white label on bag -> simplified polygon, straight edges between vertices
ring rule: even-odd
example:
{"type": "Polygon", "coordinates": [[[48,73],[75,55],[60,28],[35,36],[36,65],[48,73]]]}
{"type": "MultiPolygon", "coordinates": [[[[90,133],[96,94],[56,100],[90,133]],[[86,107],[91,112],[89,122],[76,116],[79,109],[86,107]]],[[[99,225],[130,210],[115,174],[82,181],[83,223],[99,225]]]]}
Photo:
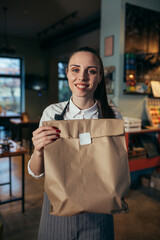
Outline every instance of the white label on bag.
{"type": "Polygon", "coordinates": [[[89,132],[85,132],[87,133],[83,133],[79,134],[80,144],[80,145],[84,145],[91,144],[91,137],[89,132]]]}

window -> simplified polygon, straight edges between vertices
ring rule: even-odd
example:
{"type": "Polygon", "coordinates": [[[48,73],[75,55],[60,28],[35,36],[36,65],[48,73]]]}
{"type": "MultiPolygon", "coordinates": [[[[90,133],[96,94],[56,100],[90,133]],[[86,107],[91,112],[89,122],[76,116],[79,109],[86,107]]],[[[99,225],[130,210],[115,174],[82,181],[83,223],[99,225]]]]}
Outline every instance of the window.
{"type": "Polygon", "coordinates": [[[58,85],[58,96],[59,102],[66,101],[70,99],[72,93],[71,92],[68,84],[68,80],[66,74],[67,63],[65,62],[59,62],[58,65],[58,80],[59,78],[58,85]]]}
{"type": "Polygon", "coordinates": [[[23,68],[23,59],[18,57],[12,57],[0,56],[0,105],[3,109],[4,110],[13,112],[17,113],[21,113],[24,109],[24,86],[23,75],[24,77],[23,68]]]}

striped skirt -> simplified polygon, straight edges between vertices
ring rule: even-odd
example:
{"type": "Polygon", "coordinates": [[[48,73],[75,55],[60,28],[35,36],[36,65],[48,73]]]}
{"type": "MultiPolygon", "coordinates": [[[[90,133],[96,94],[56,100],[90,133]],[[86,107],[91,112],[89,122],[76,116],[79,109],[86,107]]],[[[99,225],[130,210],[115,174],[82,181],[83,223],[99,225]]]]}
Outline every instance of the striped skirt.
{"type": "Polygon", "coordinates": [[[49,213],[50,203],[46,193],[44,193],[43,205],[42,210],[40,223],[38,235],[38,240],[113,240],[114,238],[114,233],[113,216],[108,214],[87,213],[87,212],[82,213],[74,215],[75,216],[63,216],[65,217],[50,215],[49,213]]]}

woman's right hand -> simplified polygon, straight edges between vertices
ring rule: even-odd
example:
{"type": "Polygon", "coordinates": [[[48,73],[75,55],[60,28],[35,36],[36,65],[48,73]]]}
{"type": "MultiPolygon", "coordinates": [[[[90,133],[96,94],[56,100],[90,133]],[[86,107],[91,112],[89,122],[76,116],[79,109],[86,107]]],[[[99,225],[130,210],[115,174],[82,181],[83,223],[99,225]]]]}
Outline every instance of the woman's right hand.
{"type": "Polygon", "coordinates": [[[33,136],[32,139],[35,150],[36,155],[40,156],[43,155],[43,150],[44,146],[45,146],[51,143],[60,137],[60,132],[61,132],[57,127],[49,126],[41,126],[33,132],[33,136]]]}

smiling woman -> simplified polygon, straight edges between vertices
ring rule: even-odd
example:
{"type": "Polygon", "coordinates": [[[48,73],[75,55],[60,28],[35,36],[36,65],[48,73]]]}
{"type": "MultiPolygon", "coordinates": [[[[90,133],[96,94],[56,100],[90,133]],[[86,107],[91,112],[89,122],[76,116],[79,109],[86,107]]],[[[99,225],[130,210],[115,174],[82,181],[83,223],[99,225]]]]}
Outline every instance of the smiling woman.
{"type": "MultiPolygon", "coordinates": [[[[108,104],[104,79],[104,74],[103,65],[101,59],[95,50],[87,46],[76,51],[70,56],[66,72],[72,95],[69,101],[59,103],[50,105],[44,111],[40,123],[40,127],[33,132],[33,136],[34,152],[28,164],[28,170],[31,175],[36,178],[39,178],[45,175],[44,162],[44,147],[54,142],[60,138],[61,130],[54,126],[42,126],[42,122],[52,120],[90,119],[107,118],[118,118],[118,113],[112,110],[112,109],[108,104]]],[[[46,192],[45,192],[38,237],[38,240],[48,240],[52,239],[61,240],[69,239],[73,238],[78,240],[82,239],[92,240],[94,239],[99,240],[114,239],[113,224],[113,219],[112,215],[83,212],[74,216],[69,216],[61,217],[49,214],[50,202],[46,192]]]]}

